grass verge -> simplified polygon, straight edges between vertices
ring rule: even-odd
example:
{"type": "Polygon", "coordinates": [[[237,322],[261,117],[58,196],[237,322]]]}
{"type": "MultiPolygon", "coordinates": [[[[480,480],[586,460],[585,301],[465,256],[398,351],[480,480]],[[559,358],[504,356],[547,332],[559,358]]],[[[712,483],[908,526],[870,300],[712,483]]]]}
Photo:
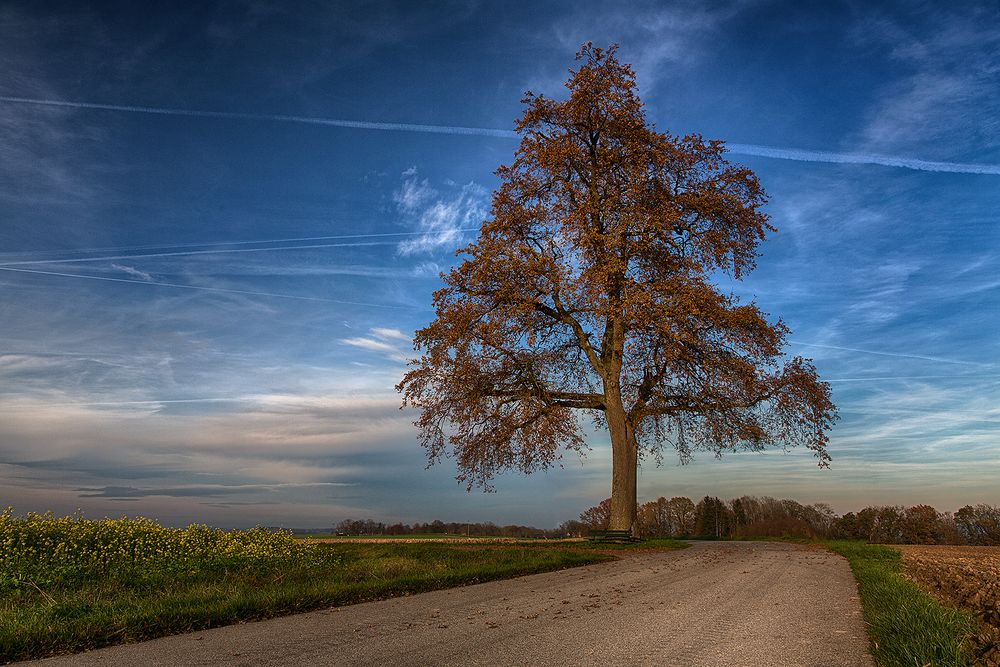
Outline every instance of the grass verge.
{"type": "Polygon", "coordinates": [[[279,567],[226,565],[184,572],[147,570],[144,576],[136,579],[105,573],[98,577],[77,577],[45,588],[24,585],[0,597],[0,663],[72,652],[305,611],[582,565],[609,559],[609,555],[578,550],[459,546],[431,544],[314,544],[312,557],[300,563],[285,561],[279,567]]]}
{"type": "Polygon", "coordinates": [[[963,667],[972,664],[966,642],[976,631],[975,623],[968,615],[958,610],[945,608],[901,575],[903,565],[899,552],[888,547],[857,542],[831,541],[825,544],[835,552],[847,558],[857,581],[873,657],[878,667],[963,667]]]}

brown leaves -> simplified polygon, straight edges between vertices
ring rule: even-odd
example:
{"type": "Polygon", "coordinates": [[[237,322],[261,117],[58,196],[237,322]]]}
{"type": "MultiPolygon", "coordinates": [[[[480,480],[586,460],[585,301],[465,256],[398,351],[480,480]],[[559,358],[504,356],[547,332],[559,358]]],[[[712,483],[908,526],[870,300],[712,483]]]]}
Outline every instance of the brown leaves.
{"type": "Polygon", "coordinates": [[[424,353],[398,385],[406,404],[422,410],[417,424],[431,461],[449,452],[458,460],[461,480],[487,486],[492,473],[513,468],[528,472],[553,465],[562,449],[583,450],[574,409],[589,410],[598,424],[621,429],[627,446],[642,446],[653,452],[671,444],[684,459],[694,449],[721,451],[805,444],[826,464],[825,431],[836,417],[829,390],[806,360],[781,358],[787,329],[780,321],[772,324],[757,307],[720,293],[710,280],[720,270],[738,278],[755,266],[758,244],[772,228],[762,208],[767,198],[751,170],[725,162],[725,144],[692,135],[681,138],[659,133],[647,124],[632,70],[615,58],[615,47],[604,51],[588,44],[581,50],[563,102],[528,93],[517,129],[522,138],[512,164],[496,170],[501,182],[477,242],[464,249],[465,260],[445,277],[445,286],[434,295],[437,319],[416,334],[415,346],[424,353]],[[606,421],[606,410],[621,411],[606,421]]]}

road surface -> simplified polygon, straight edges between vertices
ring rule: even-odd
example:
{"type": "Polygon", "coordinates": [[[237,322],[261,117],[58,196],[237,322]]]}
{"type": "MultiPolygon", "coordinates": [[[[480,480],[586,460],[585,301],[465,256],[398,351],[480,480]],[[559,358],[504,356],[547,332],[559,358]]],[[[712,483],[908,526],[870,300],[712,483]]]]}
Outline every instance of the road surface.
{"type": "Polygon", "coordinates": [[[525,665],[872,666],[854,579],[845,560],[822,549],[763,542],[705,542],[680,551],[631,554],[613,562],[192,633],[40,661],[40,665],[311,665],[525,665]]]}

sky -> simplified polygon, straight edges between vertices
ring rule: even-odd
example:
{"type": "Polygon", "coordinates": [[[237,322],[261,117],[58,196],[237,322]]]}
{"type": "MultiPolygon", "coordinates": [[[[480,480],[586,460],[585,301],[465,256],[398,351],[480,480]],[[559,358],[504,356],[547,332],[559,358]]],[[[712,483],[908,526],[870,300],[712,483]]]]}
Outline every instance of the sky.
{"type": "Polygon", "coordinates": [[[634,65],[648,118],[661,131],[726,140],[732,161],[753,168],[768,192],[774,234],[763,244],[757,270],[731,289],[791,327],[789,353],[810,357],[831,387],[842,418],[830,433],[831,469],[820,470],[808,450],[700,457],[683,467],[668,451],[661,465],[646,459],[639,473],[639,501],[658,497],[766,495],[829,503],[840,513],[875,504],[931,504],[944,512],[972,503],[1000,504],[1000,6],[993,2],[651,2],[647,3],[343,2],[68,3],[0,1],[0,503],[19,511],[152,516],[169,525],[324,527],[348,517],[396,521],[490,521],[552,527],[610,494],[608,435],[589,430],[590,451],[544,473],[499,476],[495,493],[466,492],[450,459],[428,469],[409,413],[393,388],[405,370],[413,332],[432,320],[431,295],[488,213],[495,168],[512,160],[524,90],[559,98],[581,43],[620,44],[619,58],[634,65]]]}

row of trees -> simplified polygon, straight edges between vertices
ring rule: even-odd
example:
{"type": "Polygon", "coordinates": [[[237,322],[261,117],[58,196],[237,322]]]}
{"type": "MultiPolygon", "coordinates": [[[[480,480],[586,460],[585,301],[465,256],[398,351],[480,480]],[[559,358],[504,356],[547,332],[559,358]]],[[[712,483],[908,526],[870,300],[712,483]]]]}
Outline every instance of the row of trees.
{"type": "Polygon", "coordinates": [[[874,543],[957,544],[1000,546],[1000,508],[984,504],[964,506],[955,513],[939,512],[931,506],[922,504],[906,508],[902,506],[887,506],[867,507],[856,513],[848,513],[835,521],[834,532],[836,537],[863,540],[874,543]]]}
{"type": "MultiPolygon", "coordinates": [[[[941,512],[926,504],[911,506],[874,506],[839,516],[825,503],[803,505],[794,500],[769,497],[744,496],[726,501],[708,495],[696,503],[687,497],[676,496],[671,498],[661,497],[638,506],[635,532],[640,536],[653,537],[729,539],[741,537],[789,537],[852,539],[885,544],[958,544],[1000,546],[1000,507],[983,504],[964,506],[955,513],[941,512]]],[[[346,519],[336,524],[333,531],[346,535],[460,534],[475,536],[557,538],[586,536],[590,529],[607,529],[611,523],[611,500],[607,499],[581,513],[579,520],[567,520],[553,530],[519,525],[500,525],[490,522],[433,522],[408,524],[346,519]]]]}
{"type": "MultiPolygon", "coordinates": [[[[814,538],[854,539],[886,544],[945,544],[1000,545],[1000,507],[983,504],[963,507],[954,513],[940,512],[926,504],[909,507],[897,506],[874,506],[839,516],[825,503],[803,505],[793,500],[768,497],[744,496],[726,501],[707,495],[697,503],[686,497],[659,498],[639,505],[635,530],[640,536],[657,537],[730,539],[737,537],[771,537],[784,536],[814,538]]],[[[607,499],[581,513],[579,521],[566,522],[559,528],[569,533],[582,534],[591,529],[607,529],[611,515],[611,501],[607,499]]]]}
{"type": "MultiPolygon", "coordinates": [[[[706,496],[696,503],[689,498],[677,496],[669,499],[661,497],[638,506],[635,533],[648,537],[698,537],[724,539],[742,536],[769,536],[792,535],[811,537],[828,535],[836,515],[828,505],[821,503],[805,506],[793,500],[766,497],[744,496],[725,502],[716,497],[706,496]]],[[[606,500],[580,514],[580,522],[590,529],[606,528],[610,521],[610,500],[606,500]]]]}
{"type": "Polygon", "coordinates": [[[491,522],[444,522],[440,520],[424,523],[404,524],[400,522],[389,524],[368,519],[363,520],[345,519],[333,526],[334,533],[345,535],[394,535],[441,534],[504,537],[540,537],[553,538],[566,536],[560,529],[540,529],[535,527],[519,525],[505,525],[501,526],[491,522]]]}

